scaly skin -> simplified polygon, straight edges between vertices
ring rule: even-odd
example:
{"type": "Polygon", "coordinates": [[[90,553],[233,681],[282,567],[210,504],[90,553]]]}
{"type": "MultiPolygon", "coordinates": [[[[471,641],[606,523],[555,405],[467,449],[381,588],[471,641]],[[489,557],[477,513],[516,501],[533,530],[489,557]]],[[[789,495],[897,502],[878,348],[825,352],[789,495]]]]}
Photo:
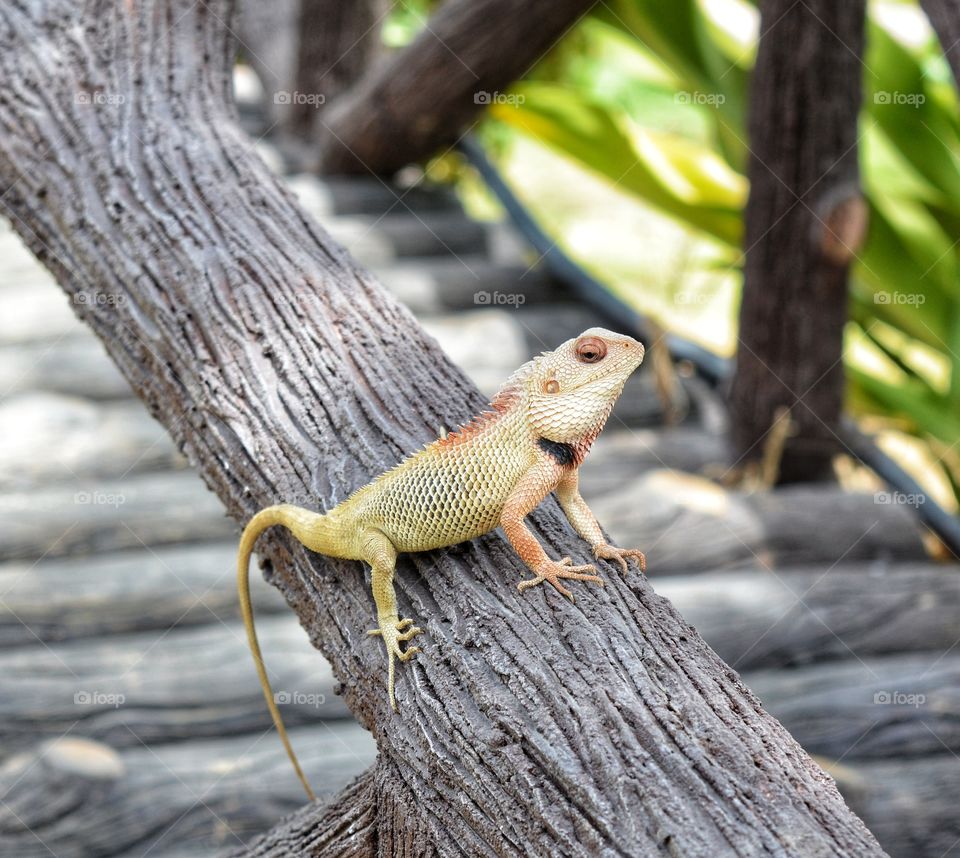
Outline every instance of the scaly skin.
{"type": "Polygon", "coordinates": [[[241,536],[238,563],[238,579],[241,605],[250,645],[270,712],[292,762],[311,799],[313,794],[292,750],[270,687],[253,624],[248,581],[249,558],[259,534],[272,525],[284,525],[307,549],[333,557],[366,561],[372,567],[372,588],[379,626],[368,634],[383,637],[388,657],[388,696],[395,711],[394,660],[408,661],[420,648],[400,646],[422,632],[410,619],[399,619],[393,581],[397,554],[443,548],[485,534],[499,525],[534,577],[518,584],[521,591],[546,581],[573,601],[573,596],[560,581],[570,579],[604,584],[593,565],[573,565],[569,557],[550,559],[523,520],[553,490],[576,532],[591,545],[596,558],[616,561],[626,573],[629,559],[646,568],[641,551],[620,549],[606,542],[596,519],[578,491],[578,469],[605,422],[626,381],[643,360],[644,346],[634,339],[596,327],[523,365],[501,388],[490,408],[461,430],[432,443],[360,489],[325,515],[290,505],[271,506],[255,514],[241,536]]]}

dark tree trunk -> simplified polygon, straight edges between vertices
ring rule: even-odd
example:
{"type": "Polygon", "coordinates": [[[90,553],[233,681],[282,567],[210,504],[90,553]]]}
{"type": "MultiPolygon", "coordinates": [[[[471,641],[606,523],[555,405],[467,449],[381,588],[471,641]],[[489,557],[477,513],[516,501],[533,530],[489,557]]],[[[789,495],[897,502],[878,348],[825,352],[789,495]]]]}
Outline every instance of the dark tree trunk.
{"type": "Polygon", "coordinates": [[[356,82],[372,66],[380,39],[380,24],[387,4],[376,0],[301,0],[296,71],[296,95],[287,127],[293,134],[306,140],[313,137],[320,111],[356,82]]]}
{"type": "Polygon", "coordinates": [[[486,105],[537,62],[597,0],[448,0],[411,44],[360,80],[352,92],[326,112],[319,129],[320,153],[319,170],[329,173],[363,173],[390,174],[411,163],[418,162],[453,144],[486,105]]]}
{"type": "Polygon", "coordinates": [[[943,50],[945,57],[949,63],[955,80],[960,87],[960,0],[920,0],[920,4],[930,21],[937,35],[943,50]]]}
{"type": "Polygon", "coordinates": [[[281,131],[304,141],[311,139],[320,112],[367,71],[377,53],[381,20],[387,8],[383,0],[276,0],[270,4],[250,1],[240,3],[239,38],[244,57],[257,74],[264,88],[267,113],[272,124],[279,125],[281,131]]]}
{"type": "Polygon", "coordinates": [[[744,288],[739,320],[739,344],[731,394],[733,456],[737,462],[760,459],[765,440],[781,408],[788,408],[794,431],[784,447],[779,476],[781,482],[826,479],[832,477],[832,458],[840,449],[838,429],[843,397],[843,333],[847,315],[847,268],[862,244],[866,208],[858,186],[857,119],[860,106],[865,0],[838,3],[833,0],[765,0],[761,7],[761,39],[751,89],[749,132],[751,153],[748,170],[751,188],[746,212],[744,288]]]}
{"type": "MultiPolygon", "coordinates": [[[[281,500],[326,509],[402,455],[481,408],[481,396],[403,309],[304,213],[267,169],[235,123],[230,101],[231,11],[223,2],[183,0],[115,6],[52,1],[0,5],[0,192],[14,227],[58,280],[139,394],[240,523],[264,505],[281,500]]],[[[844,804],[833,783],[645,579],[604,565],[607,588],[579,588],[575,607],[550,590],[518,594],[515,584],[527,572],[497,533],[449,550],[403,557],[398,567],[399,608],[424,626],[423,651],[398,677],[399,715],[386,702],[383,646],[365,636],[374,612],[361,565],[312,556],[275,530],[262,542],[270,576],[330,661],[348,705],[377,740],[381,758],[371,771],[331,808],[310,807],[274,835],[274,854],[302,855],[321,840],[328,854],[654,855],[882,855],[874,839],[844,804]]],[[[585,557],[585,549],[551,500],[531,520],[551,554],[585,557]]]]}

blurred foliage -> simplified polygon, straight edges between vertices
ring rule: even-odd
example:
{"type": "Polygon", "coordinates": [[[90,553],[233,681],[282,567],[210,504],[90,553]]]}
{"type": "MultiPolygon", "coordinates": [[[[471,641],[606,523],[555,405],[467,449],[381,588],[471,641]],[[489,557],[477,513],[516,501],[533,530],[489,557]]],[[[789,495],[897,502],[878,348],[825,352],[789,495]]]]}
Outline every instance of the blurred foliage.
{"type": "MultiPolygon", "coordinates": [[[[510,92],[516,98],[491,105],[488,124],[512,129],[514,134],[538,141],[617,189],[668,215],[738,257],[747,188],[745,110],[749,75],[756,53],[757,10],[746,0],[606,0],[510,92]]],[[[872,4],[864,62],[864,96],[860,132],[862,182],[870,211],[870,236],[851,272],[851,318],[846,347],[850,408],[860,417],[878,418],[929,443],[956,496],[960,498],[960,475],[951,446],[960,440],[960,281],[958,277],[958,237],[960,233],[960,119],[955,86],[938,44],[928,30],[898,26],[905,3],[872,4]]],[[[631,296],[643,311],[644,294],[631,296]]]]}

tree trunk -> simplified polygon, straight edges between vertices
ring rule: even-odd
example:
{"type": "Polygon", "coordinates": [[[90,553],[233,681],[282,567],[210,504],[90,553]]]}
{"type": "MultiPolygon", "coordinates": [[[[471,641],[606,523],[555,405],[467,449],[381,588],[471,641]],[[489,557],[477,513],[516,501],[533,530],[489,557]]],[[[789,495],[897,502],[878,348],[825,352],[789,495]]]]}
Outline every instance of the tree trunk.
{"type": "Polygon", "coordinates": [[[937,35],[956,82],[960,87],[960,0],[920,0],[920,5],[928,17],[937,35]]]}
{"type": "Polygon", "coordinates": [[[832,476],[832,458],[840,449],[838,430],[843,398],[843,333],[847,315],[847,273],[864,237],[866,209],[859,190],[857,160],[857,119],[860,106],[865,0],[838,3],[831,0],[765,0],[761,7],[761,39],[752,82],[749,127],[751,154],[748,169],[750,193],[746,211],[744,288],[739,321],[739,344],[731,394],[733,456],[738,462],[760,459],[765,440],[781,408],[788,408],[794,433],[787,441],[780,465],[780,482],[826,479],[832,476]]]}
{"type": "Polygon", "coordinates": [[[329,173],[361,173],[392,174],[404,166],[424,159],[453,144],[486,105],[506,95],[502,91],[532,66],[586,13],[596,0],[448,0],[430,20],[413,43],[367,74],[348,95],[326,113],[321,121],[319,170],[329,173]]]}
{"type": "Polygon", "coordinates": [[[312,138],[319,113],[367,71],[378,51],[381,20],[386,10],[382,0],[276,0],[271,3],[242,2],[239,20],[241,50],[263,85],[268,116],[285,133],[305,142],[312,138]]]}
{"type": "MultiPolygon", "coordinates": [[[[238,522],[277,500],[326,509],[403,455],[482,408],[481,396],[400,306],[299,208],[236,126],[230,100],[231,10],[220,0],[126,4],[23,1],[0,6],[0,63],[5,95],[0,101],[0,183],[4,207],[18,232],[56,277],[131,383],[238,522]]],[[[832,782],[644,578],[602,564],[607,588],[578,588],[576,606],[546,589],[520,595],[515,586],[527,571],[498,533],[452,549],[402,557],[397,582],[400,610],[424,626],[423,652],[398,673],[399,714],[391,711],[385,692],[383,645],[364,635],[374,614],[362,566],[311,555],[275,529],[261,542],[268,572],[334,669],[346,703],[377,740],[381,758],[371,772],[330,810],[312,806],[276,834],[288,854],[305,854],[311,838],[335,844],[326,854],[615,855],[882,855],[876,841],[844,804],[832,782]]],[[[588,554],[551,500],[530,519],[552,556],[588,554]]]]}

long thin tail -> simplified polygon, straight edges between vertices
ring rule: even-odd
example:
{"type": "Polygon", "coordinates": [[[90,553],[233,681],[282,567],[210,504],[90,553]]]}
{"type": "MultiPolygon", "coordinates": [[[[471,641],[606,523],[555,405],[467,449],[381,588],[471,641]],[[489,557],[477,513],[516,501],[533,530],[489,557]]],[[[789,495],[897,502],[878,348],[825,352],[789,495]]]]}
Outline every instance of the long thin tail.
{"type": "Polygon", "coordinates": [[[310,800],[315,800],[315,795],[304,774],[291,744],[268,677],[255,628],[249,586],[249,560],[257,539],[264,530],[275,525],[285,526],[309,549],[332,554],[330,542],[323,538],[328,530],[326,517],[302,508],[290,505],[278,505],[265,508],[257,513],[246,526],[241,537],[238,556],[238,587],[240,606],[249,644],[269,712],[288,756],[310,800]]]}

